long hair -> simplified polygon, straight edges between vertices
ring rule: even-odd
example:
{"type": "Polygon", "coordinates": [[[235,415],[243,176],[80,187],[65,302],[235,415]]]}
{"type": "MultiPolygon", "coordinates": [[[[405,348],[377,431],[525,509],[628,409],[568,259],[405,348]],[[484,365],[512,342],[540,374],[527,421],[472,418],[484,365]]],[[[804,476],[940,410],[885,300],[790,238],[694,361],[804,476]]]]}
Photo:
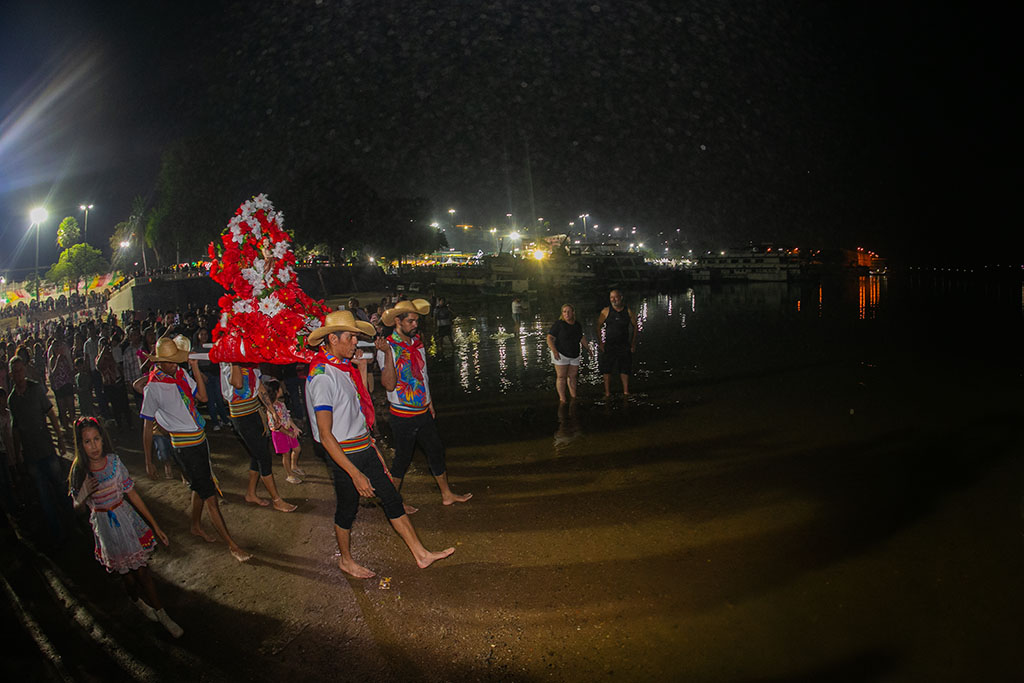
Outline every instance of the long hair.
{"type": "Polygon", "coordinates": [[[99,432],[103,445],[103,451],[105,455],[111,452],[111,442],[108,434],[100,419],[90,416],[84,416],[77,419],[74,424],[75,454],[68,477],[70,491],[79,491],[88,473],[87,457],[84,451],[82,433],[85,428],[94,428],[99,432]]]}
{"type": "Polygon", "coordinates": [[[276,379],[267,379],[261,381],[266,390],[269,399],[271,403],[276,402],[278,392],[281,386],[281,382],[276,379]]]}

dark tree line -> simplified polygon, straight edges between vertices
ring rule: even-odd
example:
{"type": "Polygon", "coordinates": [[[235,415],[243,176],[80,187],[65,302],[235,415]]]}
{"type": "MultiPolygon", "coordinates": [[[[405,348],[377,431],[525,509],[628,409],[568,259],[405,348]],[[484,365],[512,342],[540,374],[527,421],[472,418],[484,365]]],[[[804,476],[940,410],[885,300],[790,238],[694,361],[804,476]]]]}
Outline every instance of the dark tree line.
{"type": "Polygon", "coordinates": [[[317,246],[328,249],[331,261],[368,254],[396,259],[406,254],[434,251],[445,242],[442,234],[430,226],[433,211],[430,202],[422,198],[382,197],[352,169],[325,153],[296,154],[294,136],[264,137],[259,144],[247,148],[225,136],[212,134],[181,139],[165,150],[157,182],[156,201],[145,222],[146,240],[163,264],[176,257],[189,258],[205,253],[207,244],[218,236],[238,206],[253,195],[264,191],[285,216],[285,228],[293,234],[297,248],[317,246]]]}

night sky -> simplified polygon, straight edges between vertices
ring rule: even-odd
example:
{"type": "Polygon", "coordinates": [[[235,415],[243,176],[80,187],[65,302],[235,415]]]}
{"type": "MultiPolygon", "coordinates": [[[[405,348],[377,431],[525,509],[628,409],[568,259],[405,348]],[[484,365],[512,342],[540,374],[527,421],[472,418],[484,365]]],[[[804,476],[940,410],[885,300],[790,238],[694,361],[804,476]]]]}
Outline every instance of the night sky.
{"type": "MultiPolygon", "coordinates": [[[[725,247],[764,241],[811,246],[864,246],[908,263],[960,259],[996,263],[1017,252],[1020,232],[1008,206],[1017,158],[1006,132],[1019,110],[1019,91],[1011,75],[1010,18],[992,9],[935,7],[932,3],[710,2],[457,2],[413,0],[381,3],[309,0],[275,3],[67,3],[5,2],[0,13],[0,237],[10,247],[0,259],[0,268],[31,267],[35,244],[28,238],[28,209],[44,202],[52,214],[42,232],[41,263],[55,261],[55,224],[83,203],[96,204],[89,217],[90,242],[102,244],[138,194],[153,202],[161,151],[172,141],[195,134],[214,135],[241,149],[265,149],[279,173],[320,160],[353,173],[383,196],[427,197],[443,223],[451,206],[459,222],[504,226],[511,211],[519,224],[541,215],[557,230],[585,210],[591,224],[637,226],[643,235],[677,230],[695,246],[725,247]]],[[[276,184],[270,175],[257,179],[252,194],[276,184]]],[[[287,215],[289,198],[272,197],[287,215]]]]}

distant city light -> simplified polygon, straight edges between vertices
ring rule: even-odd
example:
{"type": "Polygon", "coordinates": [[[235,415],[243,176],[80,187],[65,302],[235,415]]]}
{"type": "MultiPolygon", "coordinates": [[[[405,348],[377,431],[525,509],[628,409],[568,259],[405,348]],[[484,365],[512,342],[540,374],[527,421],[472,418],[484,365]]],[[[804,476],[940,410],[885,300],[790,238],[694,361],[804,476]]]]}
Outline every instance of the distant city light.
{"type": "Polygon", "coordinates": [[[536,260],[542,260],[545,256],[545,252],[541,250],[538,249],[533,252],[533,255],[536,260]]]}

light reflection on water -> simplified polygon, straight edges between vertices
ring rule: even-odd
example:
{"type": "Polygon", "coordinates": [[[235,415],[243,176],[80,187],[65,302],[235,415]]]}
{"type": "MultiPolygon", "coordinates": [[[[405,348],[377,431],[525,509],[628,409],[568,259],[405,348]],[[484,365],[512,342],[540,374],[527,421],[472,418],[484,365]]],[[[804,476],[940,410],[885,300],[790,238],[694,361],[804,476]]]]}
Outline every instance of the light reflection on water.
{"type": "MultiPolygon", "coordinates": [[[[745,283],[697,286],[679,294],[625,294],[626,303],[636,315],[640,336],[634,362],[635,390],[642,390],[644,380],[668,382],[711,376],[779,361],[780,354],[807,353],[815,328],[830,320],[853,322],[877,318],[884,304],[886,288],[885,278],[862,277],[829,284],[745,283]]],[[[433,356],[430,373],[439,390],[461,394],[510,395],[521,392],[548,391],[554,394],[554,370],[546,342],[546,333],[559,314],[564,297],[532,301],[518,328],[512,322],[507,300],[461,301],[453,295],[459,310],[473,311],[473,315],[459,315],[454,324],[455,351],[433,356]]],[[[579,377],[581,396],[597,397],[602,378],[598,371],[596,319],[606,299],[581,296],[574,304],[588,342],[579,377]]]]}

